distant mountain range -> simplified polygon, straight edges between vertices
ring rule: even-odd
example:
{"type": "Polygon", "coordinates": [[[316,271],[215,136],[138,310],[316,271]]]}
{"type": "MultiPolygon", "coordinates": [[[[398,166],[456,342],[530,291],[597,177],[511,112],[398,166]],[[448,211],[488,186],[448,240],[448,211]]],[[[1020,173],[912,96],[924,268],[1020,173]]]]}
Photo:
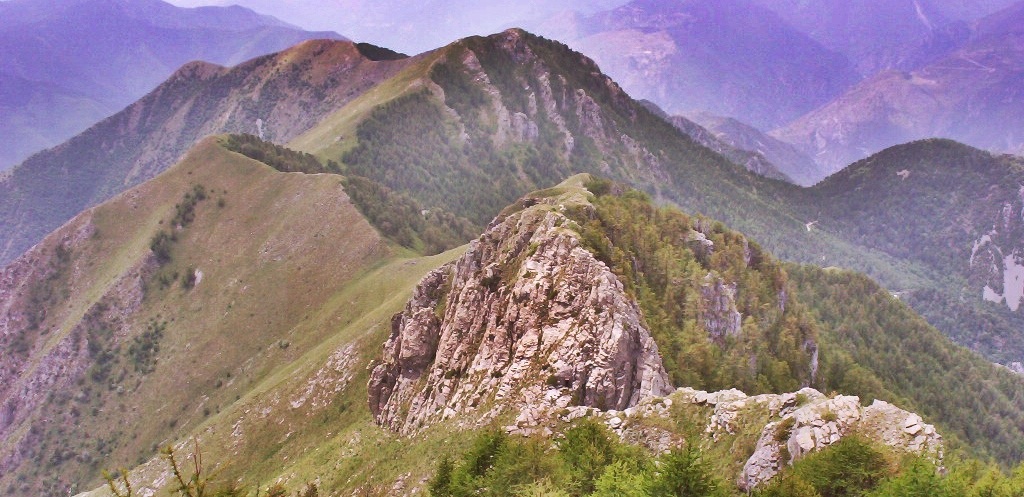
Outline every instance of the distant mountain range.
{"type": "Polygon", "coordinates": [[[762,129],[778,126],[829,101],[858,80],[858,75],[845,57],[824,47],[788,24],[775,13],[748,0],[733,0],[725,2],[637,0],[612,10],[588,16],[577,15],[549,20],[534,27],[539,33],[561,40],[591,57],[634,96],[654,101],[670,114],[704,111],[739,118],[762,129]]]}
{"type": "MultiPolygon", "coordinates": [[[[318,26],[334,26],[355,37],[416,54],[454,38],[520,24],[588,54],[632,96],[649,100],[673,115],[707,113],[731,119],[738,124],[715,131],[724,142],[748,143],[752,128],[796,147],[797,155],[787,152],[777,166],[802,184],[810,184],[856,160],[894,144],[936,136],[952,138],[991,151],[1021,153],[1024,140],[1016,130],[1020,51],[1014,26],[1021,25],[1022,1],[996,0],[967,4],[946,0],[851,1],[731,0],[724,2],[674,1],[522,2],[509,9],[498,9],[485,2],[465,2],[455,5],[305,1],[282,3],[244,0],[240,4],[318,26]]],[[[195,58],[229,66],[261,53],[276,51],[311,37],[339,37],[333,33],[310,33],[239,7],[178,8],[152,0],[125,3],[111,0],[16,0],[0,3],[4,19],[13,19],[0,28],[0,50],[10,62],[0,69],[0,107],[6,117],[0,124],[0,135],[10,143],[0,151],[0,168],[9,167],[42,148],[53,145],[137,99],[182,63],[195,58]],[[30,61],[55,58],[50,71],[30,61]],[[67,39],[89,40],[89,45],[62,42],[67,39]],[[92,22],[65,23],[71,17],[92,22]]],[[[202,1],[178,0],[181,5],[198,5],[202,1]]]]}
{"type": "Polygon", "coordinates": [[[233,65],[259,55],[281,50],[306,39],[319,38],[342,39],[334,32],[310,32],[241,7],[207,7],[192,9],[179,8],[159,0],[10,0],[0,4],[0,101],[0,171],[20,162],[33,153],[59,143],[119,110],[150,91],[184,63],[194,60],[233,65]]]}
{"type": "Polygon", "coordinates": [[[214,5],[241,5],[311,29],[339,31],[354,39],[369,42],[411,54],[424,52],[445,45],[452,40],[473,35],[486,35],[509,27],[520,26],[526,21],[544,19],[565,11],[592,13],[603,11],[625,4],[629,0],[525,0],[514,2],[501,2],[470,0],[424,0],[417,2],[398,0],[381,0],[370,2],[359,0],[291,0],[284,2],[273,0],[168,0],[173,4],[183,6],[214,5]]]}
{"type": "Polygon", "coordinates": [[[971,24],[970,36],[963,46],[925,65],[907,71],[895,70],[884,71],[865,80],[831,102],[772,132],[775,137],[794,144],[821,164],[827,172],[834,172],[851,162],[895,144],[928,137],[947,137],[989,150],[1019,154],[1024,153],[1024,44],[1024,2],[971,24]]]}
{"type": "MultiPolygon", "coordinates": [[[[708,112],[737,120],[794,146],[804,158],[779,168],[805,171],[802,182],[813,183],[850,163],[894,144],[931,137],[946,137],[998,152],[1022,153],[1016,105],[1023,90],[1018,66],[1023,63],[1017,26],[1024,25],[1024,2],[991,1],[968,9],[955,2],[902,0],[893,2],[839,1],[738,0],[725,2],[669,2],[635,1],[612,10],[589,15],[568,13],[535,23],[537,31],[562,40],[592,57],[632,95],[653,101],[671,114],[708,112]],[[818,164],[808,167],[806,157],[818,164]]],[[[720,138],[737,143],[745,142],[743,130],[719,130],[720,138]]]]}
{"type": "Polygon", "coordinates": [[[719,116],[706,112],[700,112],[686,116],[715,135],[718,139],[727,143],[735,149],[747,151],[761,156],[776,167],[791,181],[804,186],[810,186],[820,178],[820,167],[809,157],[792,145],[771,136],[754,127],[733,118],[719,116]]]}
{"type": "MultiPolygon", "coordinates": [[[[945,53],[965,38],[967,17],[954,17],[953,2],[941,0],[897,0],[885,1],[863,0],[822,0],[811,2],[796,0],[753,0],[758,4],[776,13],[788,23],[823,46],[846,56],[863,78],[888,69],[907,69],[915,67],[945,53]]],[[[999,5],[975,11],[987,14],[1010,3],[1005,0],[999,5]]]]}

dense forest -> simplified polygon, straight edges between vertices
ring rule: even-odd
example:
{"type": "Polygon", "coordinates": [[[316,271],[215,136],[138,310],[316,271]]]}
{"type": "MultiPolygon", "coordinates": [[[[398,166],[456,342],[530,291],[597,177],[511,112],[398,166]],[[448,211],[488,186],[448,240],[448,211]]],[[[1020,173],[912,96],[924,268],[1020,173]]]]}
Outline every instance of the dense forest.
{"type": "MultiPolygon", "coordinates": [[[[796,304],[787,300],[787,277],[780,263],[740,233],[726,229],[722,223],[687,215],[672,207],[656,207],[645,194],[633,189],[620,194],[602,194],[593,199],[594,210],[580,209],[570,214],[581,227],[582,239],[597,257],[609,265],[639,302],[647,324],[659,346],[665,365],[677,385],[711,390],[738,388],[752,394],[791,391],[813,383],[812,358],[817,352],[816,331],[796,304]]],[[[587,184],[591,190],[603,193],[615,187],[608,182],[599,180],[587,184]]]]}
{"type": "Polygon", "coordinates": [[[951,443],[965,442],[974,453],[1006,463],[1024,460],[1024,384],[1019,375],[987,361],[975,353],[952,343],[905,304],[867,277],[855,272],[806,266],[786,265],[797,298],[807,306],[819,330],[822,376],[826,388],[866,399],[876,398],[891,401],[935,421],[951,443]]]}

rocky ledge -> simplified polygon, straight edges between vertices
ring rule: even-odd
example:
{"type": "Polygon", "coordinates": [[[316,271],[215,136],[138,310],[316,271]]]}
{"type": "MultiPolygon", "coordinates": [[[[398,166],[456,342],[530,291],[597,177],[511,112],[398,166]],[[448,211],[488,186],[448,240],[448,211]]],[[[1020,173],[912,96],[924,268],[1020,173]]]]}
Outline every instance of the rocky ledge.
{"type": "MultiPolygon", "coordinates": [[[[747,492],[778,474],[783,468],[809,453],[823,449],[850,435],[858,435],[902,452],[927,455],[941,465],[943,455],[942,437],[917,414],[903,410],[885,401],[875,400],[865,408],[857,396],[827,396],[809,387],[790,393],[749,396],[736,389],[708,393],[690,388],[681,388],[666,397],[648,397],[635,406],[622,410],[602,410],[586,407],[572,407],[554,412],[546,423],[551,426],[589,416],[600,420],[625,441],[641,444],[656,452],[666,451],[684,440],[682,436],[664,428],[681,410],[705,414],[702,438],[705,444],[729,443],[726,438],[752,432],[758,435],[756,446],[735,481],[739,488],[747,492]]],[[[506,428],[513,433],[531,433],[538,431],[539,425],[520,423],[506,428]]]]}

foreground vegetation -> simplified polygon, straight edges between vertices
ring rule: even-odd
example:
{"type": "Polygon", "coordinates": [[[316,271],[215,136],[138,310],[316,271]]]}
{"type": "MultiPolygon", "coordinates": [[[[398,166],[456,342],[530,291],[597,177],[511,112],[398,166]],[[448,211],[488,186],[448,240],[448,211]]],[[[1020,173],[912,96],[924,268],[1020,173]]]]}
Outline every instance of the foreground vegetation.
{"type": "MultiPolygon", "coordinates": [[[[665,453],[655,455],[644,449],[623,443],[600,423],[585,418],[553,442],[540,437],[512,438],[499,431],[487,431],[477,436],[469,449],[456,457],[445,457],[440,460],[429,483],[431,497],[505,496],[544,497],[663,497],[676,496],[699,497],[725,497],[743,494],[732,482],[722,477],[697,443],[684,443],[665,453]]],[[[1024,465],[1010,474],[975,460],[958,461],[949,469],[937,467],[932,460],[918,456],[899,456],[863,438],[851,436],[823,450],[804,457],[751,494],[760,497],[954,497],[1009,497],[1024,494],[1024,465]]]]}

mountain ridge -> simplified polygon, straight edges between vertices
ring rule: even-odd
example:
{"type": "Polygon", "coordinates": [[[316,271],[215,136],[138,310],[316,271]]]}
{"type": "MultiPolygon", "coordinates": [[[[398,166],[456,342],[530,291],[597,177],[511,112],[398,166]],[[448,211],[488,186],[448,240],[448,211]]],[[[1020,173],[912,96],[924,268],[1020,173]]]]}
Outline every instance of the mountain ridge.
{"type": "MultiPolygon", "coordinates": [[[[182,112],[186,126],[168,133],[159,126],[183,121],[182,116],[154,118],[156,125],[140,134],[164,159],[151,163],[151,169],[174,160],[174,152],[189,145],[189,136],[220,130],[257,132],[264,112],[252,105],[250,87],[267,77],[283,89],[279,106],[268,109],[281,117],[264,122],[264,138],[283,140],[296,133],[292,146],[314,154],[360,184],[377,184],[406,197],[424,211],[443,211],[470,224],[451,219],[459,234],[482,229],[489,220],[518,196],[580,171],[599,174],[643,188],[660,201],[675,203],[689,211],[710,214],[742,230],[784,259],[855,268],[867,272],[895,291],[919,289],[918,296],[940,291],[913,304],[923,310],[954,299],[945,268],[887,253],[882,246],[847,239],[842,230],[814,228],[821,217],[820,197],[792,185],[757,177],[692,140],[627,95],[589,59],[563,46],[516,29],[488,37],[470,38],[416,57],[371,62],[353,45],[342,42],[311,42],[279,55],[261,58],[227,71],[204,65],[189,66],[205,75],[226,73],[207,81],[208,91],[168,92],[166,107],[181,107],[177,100],[203,99],[182,112]],[[312,113],[297,107],[290,85],[307,85],[305,77],[323,89],[298,94],[312,113]],[[191,127],[233,107],[232,120],[207,129],[191,127]],[[313,63],[327,53],[354,64],[355,72],[344,72],[334,63],[313,63]],[[317,91],[336,91],[334,104],[325,106],[317,91]],[[295,56],[294,65],[271,70],[280,59],[295,56]],[[256,71],[253,81],[244,80],[245,71],[256,71]],[[339,51],[318,51],[333,46],[339,51]],[[186,133],[176,141],[173,133],[186,133]]],[[[1013,315],[985,312],[966,321],[944,319],[941,328],[965,343],[974,344],[970,329],[997,329],[1014,343],[1013,315]],[[977,318],[988,321],[983,327],[975,326],[977,318]]],[[[129,173],[140,180],[149,173],[129,156],[99,191],[118,192],[129,173]]],[[[52,207],[70,201],[63,197],[49,205],[34,198],[4,219],[13,232],[34,213],[27,210],[34,202],[58,223],[52,207]]],[[[89,154],[107,154],[85,139],[80,150],[61,159],[78,163],[89,154]]],[[[120,140],[136,139],[129,131],[137,118],[125,113],[117,130],[129,130],[120,140]]],[[[972,298],[959,316],[975,316],[985,301],[972,298]]],[[[1016,362],[1017,347],[1005,349],[999,361],[1016,362]]],[[[50,188],[51,181],[39,176],[38,192],[50,188]]],[[[26,179],[9,176],[2,186],[8,187],[26,179]]],[[[929,311],[929,319],[939,319],[942,313],[929,311]]],[[[145,117],[144,105],[133,109],[145,117]]],[[[67,217],[79,209],[70,204],[67,217]]]]}
{"type": "Polygon", "coordinates": [[[195,141],[212,132],[248,132],[279,140],[296,136],[328,112],[399,70],[406,60],[374,61],[366,58],[352,42],[309,41],[278,54],[257,58],[230,69],[206,62],[187,63],[166,82],[138,102],[61,145],[33,156],[0,181],[0,211],[4,212],[0,244],[3,261],[9,260],[80,210],[155,175],[175,162],[195,141]],[[315,71],[302,72],[301,64],[312,66],[312,57],[322,62],[315,71]],[[351,77],[338,80],[340,73],[351,77]]]}
{"type": "Polygon", "coordinates": [[[0,53],[4,54],[0,72],[3,76],[49,84],[53,87],[38,99],[25,101],[0,94],[0,106],[6,114],[0,146],[0,169],[6,169],[23,161],[35,152],[58,144],[145,95],[182,64],[192,59],[206,59],[225,64],[236,64],[253,57],[284,49],[304,39],[317,38],[344,38],[334,32],[309,32],[240,7],[184,9],[156,0],[137,2],[86,0],[79,2],[46,2],[28,0],[1,3],[5,22],[0,28],[0,53]],[[55,97],[64,97],[61,105],[51,110],[48,106],[55,97]],[[69,39],[83,42],[66,43],[69,39]]]}
{"type": "MultiPolygon", "coordinates": [[[[762,464],[766,468],[777,467],[776,458],[793,456],[797,459],[811,452],[827,451],[826,447],[853,433],[876,433],[875,429],[881,429],[879,439],[889,441],[896,447],[908,448],[911,452],[925,448],[935,449],[934,427],[928,424],[919,416],[894,408],[886,403],[876,403],[868,408],[860,408],[858,400],[844,396],[828,398],[811,389],[804,389],[783,394],[747,398],[735,390],[711,392],[684,387],[663,400],[651,398],[623,411],[597,411],[581,406],[571,406],[559,411],[558,417],[571,420],[576,416],[591,416],[623,436],[636,437],[640,433],[658,433],[647,441],[673,444],[672,438],[666,439],[664,433],[671,431],[673,415],[668,414],[670,406],[676,412],[691,412],[695,419],[704,419],[713,427],[719,444],[727,450],[731,447],[744,447],[740,452],[729,458],[731,470],[743,470],[743,478],[755,483],[767,478],[773,471],[758,469],[762,464]],[[759,417],[762,407],[767,410],[768,423],[759,417]],[[780,425],[790,426],[783,437],[779,436],[780,425]],[[751,460],[744,444],[745,440],[750,440],[751,460]],[[785,422],[786,417],[793,417],[795,421],[785,422]],[[779,447],[793,447],[783,452],[779,447]]],[[[318,352],[325,369],[303,369],[304,373],[297,380],[287,382],[298,390],[281,390],[274,396],[269,390],[260,395],[245,397],[241,408],[223,410],[239,417],[220,418],[218,422],[222,429],[204,429],[201,435],[204,445],[218,444],[220,440],[228,440],[231,447],[250,447],[251,442],[240,442],[236,432],[259,433],[262,428],[258,416],[243,413],[259,413],[264,409],[279,413],[289,429],[295,429],[295,418],[287,414],[295,406],[331,405],[331,391],[340,392],[343,397],[334,399],[338,406],[345,406],[350,395],[367,396],[371,392],[352,386],[358,384],[353,378],[353,371],[364,370],[340,359],[356,354],[349,344],[332,340],[327,348],[336,352],[329,358],[318,352]],[[309,388],[306,395],[298,395],[305,388],[309,388]],[[306,383],[306,378],[317,383],[306,383]]],[[[354,408],[348,407],[328,418],[318,417],[314,419],[332,419],[344,433],[340,442],[333,439],[333,434],[328,438],[331,453],[346,454],[360,454],[360,462],[370,458],[361,444],[365,441],[384,457],[394,457],[401,462],[426,447],[439,447],[442,442],[437,433],[452,429],[458,425],[455,418],[439,421],[439,429],[426,429],[417,438],[388,440],[389,436],[359,423],[372,422],[369,409],[358,416],[366,416],[367,420],[354,423],[361,427],[356,431],[345,431],[353,422],[347,413],[354,408]],[[403,451],[412,453],[405,456],[398,455],[403,451]],[[395,452],[396,442],[400,448],[395,452]]],[[[382,464],[383,469],[375,469],[377,489],[389,489],[393,493],[406,493],[422,486],[425,479],[416,484],[417,475],[430,468],[403,461],[396,471],[394,464],[382,464]]],[[[525,197],[521,203],[513,206],[494,223],[495,227],[506,220],[512,225],[523,210],[532,211],[551,209],[549,213],[557,213],[560,205],[568,212],[573,212],[571,201],[566,203],[564,184],[558,188],[525,197]]],[[[403,314],[401,307],[404,299],[391,306],[395,318],[390,320],[382,316],[373,335],[382,342],[389,329],[409,323],[402,316],[419,316],[415,319],[434,319],[437,307],[433,302],[419,302],[416,291],[403,314]]],[[[157,465],[165,463],[156,457],[145,462],[138,471],[132,471],[136,488],[159,488],[157,481],[162,470],[157,465]]],[[[312,478],[314,468],[297,465],[293,471],[299,471],[288,483],[293,487],[302,485],[302,478],[312,478]]],[[[368,356],[359,356],[369,364],[380,354],[379,340],[376,344],[364,342],[358,345],[368,356]]],[[[346,483],[343,476],[339,479],[326,478],[317,482],[322,489],[351,488],[351,479],[346,483]]],[[[543,416],[533,417],[526,416],[515,420],[516,429],[535,427],[534,422],[548,422],[543,416]]],[[[415,342],[401,345],[402,356],[415,362],[418,356],[411,354],[417,346],[415,342]]],[[[508,276],[496,272],[494,288],[481,291],[503,293],[503,280],[508,276]]],[[[543,258],[558,251],[539,243],[536,254],[543,258]]],[[[463,378],[466,382],[475,375],[469,370],[446,379],[463,378]]],[[[421,288],[431,287],[436,277],[428,275],[420,283],[421,288]]],[[[451,299],[442,307],[445,312],[458,306],[458,299],[451,299]]],[[[175,443],[179,453],[187,453],[189,441],[175,443]]],[[[692,243],[684,242],[683,246],[698,250],[703,246],[697,239],[692,243]]],[[[543,297],[543,286],[526,291],[531,295],[543,297]]],[[[590,187],[600,192],[607,183],[593,182],[590,187]]],[[[486,279],[485,267],[476,267],[480,278],[486,279]]],[[[408,336],[419,340],[429,337],[411,332],[408,336]]],[[[317,426],[317,423],[308,423],[305,416],[298,418],[306,426],[317,426]]],[[[728,251],[727,245],[715,243],[716,249],[728,251]]],[[[336,463],[328,461],[331,471],[338,471],[336,463]]],[[[286,349],[302,346],[296,337],[293,344],[286,349]]],[[[462,263],[466,270],[473,272],[472,264],[462,263]]],[[[417,270],[421,276],[428,271],[428,266],[417,270]]],[[[505,241],[496,236],[495,243],[502,246],[505,241]]],[[[510,283],[521,277],[528,278],[521,271],[510,283]]],[[[452,286],[452,291],[459,291],[460,283],[452,286]]],[[[527,263],[525,269],[541,268],[527,263]]],[[[624,195],[613,191],[602,195],[624,195]]],[[[365,377],[373,385],[375,376],[365,377]]],[[[428,264],[433,266],[442,264],[441,260],[428,264]]],[[[294,449],[286,449],[289,455],[295,455],[294,449]]],[[[228,194],[228,202],[238,198],[228,194]]],[[[192,242],[181,242],[184,248],[197,239],[192,242]]],[[[452,254],[449,260],[456,258],[460,254],[452,254]]],[[[325,468],[323,460],[317,467],[325,468]]],[[[555,417],[554,423],[564,422],[555,417]]],[[[409,267],[409,261],[400,263],[409,267]]],[[[300,435],[301,440],[311,440],[300,435]]],[[[488,240],[485,234],[480,240],[488,240]]],[[[281,379],[271,381],[280,384],[281,379]]],[[[281,348],[275,344],[270,348],[281,348]]],[[[409,285],[417,284],[414,279],[409,285]]],[[[317,444],[325,443],[322,438],[317,444]]]]}

